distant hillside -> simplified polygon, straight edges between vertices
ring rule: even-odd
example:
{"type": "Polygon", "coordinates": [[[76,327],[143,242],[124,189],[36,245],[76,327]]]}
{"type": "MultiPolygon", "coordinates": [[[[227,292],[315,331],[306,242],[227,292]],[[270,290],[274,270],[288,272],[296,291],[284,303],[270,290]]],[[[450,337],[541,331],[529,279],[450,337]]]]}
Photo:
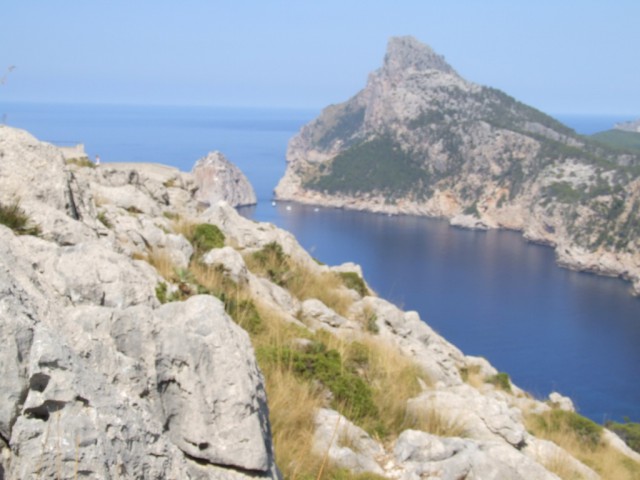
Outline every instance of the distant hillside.
{"type": "Polygon", "coordinates": [[[640,153],[640,132],[627,131],[618,129],[613,129],[606,131],[597,133],[590,136],[595,140],[605,145],[623,150],[625,150],[636,153],[640,153]]]}
{"type": "Polygon", "coordinates": [[[381,69],[370,74],[366,87],[345,103],[328,106],[319,117],[304,127],[290,142],[287,154],[287,171],[276,189],[277,197],[301,202],[392,213],[405,213],[449,218],[453,224],[479,228],[509,228],[523,231],[527,238],[556,246],[560,262],[568,266],[632,279],[640,293],[640,180],[640,154],[621,150],[580,135],[549,116],[495,89],[467,82],[434,51],[411,37],[391,38],[381,69]]]}

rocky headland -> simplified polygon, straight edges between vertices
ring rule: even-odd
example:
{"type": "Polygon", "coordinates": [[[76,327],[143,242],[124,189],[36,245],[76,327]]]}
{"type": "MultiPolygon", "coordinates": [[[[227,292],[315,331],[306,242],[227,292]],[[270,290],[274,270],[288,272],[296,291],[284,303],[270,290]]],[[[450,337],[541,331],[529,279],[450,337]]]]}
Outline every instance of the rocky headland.
{"type": "Polygon", "coordinates": [[[629,132],[640,133],[640,119],[632,121],[624,122],[616,124],[614,128],[618,130],[629,132]]]}
{"type": "Polygon", "coordinates": [[[191,172],[194,177],[196,188],[196,200],[212,206],[220,201],[225,201],[234,207],[254,205],[257,203],[256,195],[252,186],[241,170],[229,161],[221,152],[215,151],[196,162],[191,172]]]}
{"type": "Polygon", "coordinates": [[[467,356],[432,330],[416,313],[403,311],[371,292],[357,265],[320,266],[287,231],[243,218],[226,202],[202,203],[194,175],[156,164],[104,164],[96,167],[84,159],[66,159],[57,147],[41,142],[23,131],[0,125],[0,335],[0,479],[42,478],[231,479],[263,478],[416,479],[485,479],[632,478],[640,469],[640,455],[630,450],[618,437],[575,413],[571,400],[556,393],[541,401],[520,390],[484,359],[467,356]]]}
{"type": "Polygon", "coordinates": [[[370,74],[366,87],[345,103],[329,106],[290,141],[287,153],[287,169],[275,191],[278,199],[351,209],[449,218],[453,225],[471,228],[501,228],[521,231],[528,240],[554,246],[559,264],[565,267],[625,278],[632,282],[634,294],[640,293],[640,154],[614,149],[582,136],[543,113],[521,103],[498,90],[468,82],[430,48],[411,37],[391,38],[381,69],[370,74]]]}

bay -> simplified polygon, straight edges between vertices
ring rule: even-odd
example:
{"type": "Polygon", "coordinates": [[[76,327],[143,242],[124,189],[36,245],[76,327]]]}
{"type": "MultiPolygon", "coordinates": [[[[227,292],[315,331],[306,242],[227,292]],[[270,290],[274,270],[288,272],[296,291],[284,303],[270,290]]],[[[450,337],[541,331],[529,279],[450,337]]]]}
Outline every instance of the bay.
{"type": "MultiPolygon", "coordinates": [[[[517,232],[477,232],[451,228],[445,221],[405,216],[392,216],[292,205],[271,206],[272,190],[284,171],[286,142],[302,125],[318,115],[318,111],[189,107],[158,107],[0,103],[0,112],[9,125],[25,128],[42,140],[60,144],[83,142],[92,157],[99,153],[103,161],[161,162],[189,171],[196,160],[212,150],[220,150],[243,170],[256,189],[259,205],[241,210],[242,214],[257,220],[271,222],[292,232],[317,259],[330,264],[353,261],[362,265],[366,278],[375,291],[406,309],[418,310],[422,318],[467,354],[486,356],[499,370],[508,371],[515,383],[541,398],[556,390],[573,398],[582,413],[600,422],[627,416],[640,421],[640,300],[629,296],[629,285],[621,281],[557,268],[552,249],[525,242],[517,232]]],[[[556,116],[580,133],[592,133],[629,118],[616,116],[556,116]]]]}

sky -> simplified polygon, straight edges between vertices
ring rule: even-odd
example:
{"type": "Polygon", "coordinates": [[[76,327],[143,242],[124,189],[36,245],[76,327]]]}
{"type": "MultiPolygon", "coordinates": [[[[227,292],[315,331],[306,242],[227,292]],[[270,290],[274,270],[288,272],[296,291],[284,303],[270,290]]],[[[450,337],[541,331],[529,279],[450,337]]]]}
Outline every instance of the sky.
{"type": "Polygon", "coordinates": [[[517,99],[549,113],[640,115],[640,27],[640,1],[636,0],[419,0],[324,0],[320,1],[256,0],[109,0],[3,0],[0,15],[0,103],[8,101],[317,108],[347,100],[365,86],[368,74],[381,65],[389,36],[412,35],[441,54],[466,80],[500,89],[517,99]]]}

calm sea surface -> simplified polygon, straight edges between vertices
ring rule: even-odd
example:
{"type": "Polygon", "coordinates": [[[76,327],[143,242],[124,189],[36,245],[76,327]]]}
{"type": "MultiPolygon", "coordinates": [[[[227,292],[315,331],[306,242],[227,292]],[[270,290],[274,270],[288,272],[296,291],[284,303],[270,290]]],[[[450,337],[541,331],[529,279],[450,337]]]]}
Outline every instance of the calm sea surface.
{"type": "MultiPolygon", "coordinates": [[[[640,300],[630,296],[628,283],[557,268],[552,249],[527,243],[515,232],[475,232],[449,227],[445,221],[404,216],[388,216],[331,209],[318,210],[294,204],[289,211],[283,205],[271,206],[272,190],[284,171],[286,142],[302,125],[316,116],[318,111],[270,110],[178,107],[35,105],[0,102],[0,113],[10,125],[26,129],[41,139],[59,144],[84,143],[90,156],[100,155],[103,161],[158,162],[189,170],[196,160],[212,150],[220,150],[246,173],[257,191],[259,206],[245,209],[241,213],[257,220],[272,222],[292,232],[315,257],[331,265],[351,261],[361,264],[368,282],[382,296],[407,309],[417,310],[425,321],[468,354],[485,356],[499,369],[509,372],[516,384],[541,397],[555,390],[572,397],[582,413],[598,421],[628,417],[640,422],[640,300]]],[[[557,116],[581,134],[609,129],[616,122],[631,119],[623,116],[557,116]]]]}

